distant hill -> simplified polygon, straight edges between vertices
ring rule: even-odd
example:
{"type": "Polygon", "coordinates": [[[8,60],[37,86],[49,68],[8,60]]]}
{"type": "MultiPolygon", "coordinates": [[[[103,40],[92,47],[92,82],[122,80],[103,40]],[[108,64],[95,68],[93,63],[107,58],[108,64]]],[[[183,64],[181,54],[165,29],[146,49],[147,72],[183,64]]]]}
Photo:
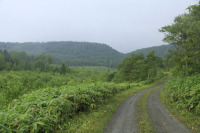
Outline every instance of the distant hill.
{"type": "Polygon", "coordinates": [[[0,42],[0,49],[5,50],[5,49],[9,51],[15,50],[16,51],[25,51],[27,54],[36,56],[44,52],[51,55],[53,58],[55,63],[58,64],[62,62],[66,62],[68,65],[73,66],[100,66],[117,67],[118,65],[125,57],[135,53],[141,53],[146,55],[150,50],[155,50],[156,54],[163,57],[167,54],[169,49],[173,49],[175,48],[171,45],[164,45],[147,48],[140,49],[126,54],[121,53],[116,50],[105,44],[95,43],[83,42],[79,42],[64,41],[60,42],[37,42],[15,43],[10,43],[0,42]]]}
{"type": "Polygon", "coordinates": [[[76,42],[65,41],[61,42],[47,42],[43,43],[37,42],[15,43],[8,43],[0,42],[0,49],[4,50],[5,49],[10,51],[13,50],[20,51],[24,51],[28,53],[30,55],[37,55],[43,52],[50,54],[53,58],[55,63],[59,64],[60,63],[64,61],[67,62],[68,65],[73,66],[80,66],[84,65],[91,66],[100,66],[117,67],[118,63],[122,61],[125,56],[125,54],[121,53],[116,50],[105,44],[94,43],[82,42],[76,42]]]}
{"type": "Polygon", "coordinates": [[[153,46],[153,47],[138,49],[138,50],[125,54],[128,56],[133,55],[131,54],[141,53],[145,55],[146,55],[150,52],[148,51],[154,50],[157,55],[163,57],[168,54],[169,49],[170,50],[174,50],[176,48],[172,45],[162,45],[160,46],[153,46]]]}

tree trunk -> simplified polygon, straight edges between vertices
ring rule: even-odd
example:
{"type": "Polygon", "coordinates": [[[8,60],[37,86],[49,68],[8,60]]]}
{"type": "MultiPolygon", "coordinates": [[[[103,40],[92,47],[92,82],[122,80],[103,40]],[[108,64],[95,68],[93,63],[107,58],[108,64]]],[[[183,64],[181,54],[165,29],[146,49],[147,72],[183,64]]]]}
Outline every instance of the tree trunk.
{"type": "Polygon", "coordinates": [[[188,63],[186,59],[186,75],[188,75],[188,63]]]}
{"type": "Polygon", "coordinates": [[[148,78],[146,79],[149,79],[150,75],[150,69],[148,72],[148,78]]]}

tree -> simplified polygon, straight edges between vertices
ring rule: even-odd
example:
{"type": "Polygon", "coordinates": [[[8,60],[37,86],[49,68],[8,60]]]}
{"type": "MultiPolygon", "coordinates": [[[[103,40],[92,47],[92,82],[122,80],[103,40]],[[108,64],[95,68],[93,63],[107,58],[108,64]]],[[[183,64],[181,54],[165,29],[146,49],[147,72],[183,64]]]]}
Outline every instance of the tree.
{"type": "Polygon", "coordinates": [[[4,69],[4,56],[0,51],[0,71],[4,69]]]}
{"type": "Polygon", "coordinates": [[[109,74],[107,78],[107,81],[110,82],[112,81],[116,73],[117,72],[113,72],[109,74]]]}
{"type": "Polygon", "coordinates": [[[174,69],[175,63],[175,58],[174,57],[176,56],[173,56],[177,53],[176,52],[175,50],[169,50],[169,52],[165,57],[163,62],[165,70],[168,71],[172,69],[173,67],[174,69]]]}
{"type": "Polygon", "coordinates": [[[125,58],[123,62],[119,64],[118,72],[115,74],[114,79],[115,82],[121,82],[125,81],[132,82],[137,82],[145,80],[146,76],[146,65],[145,58],[143,54],[133,54],[132,56],[125,58]]]}
{"type": "Polygon", "coordinates": [[[147,55],[146,61],[147,63],[148,76],[147,79],[149,79],[149,78],[157,76],[158,72],[158,68],[162,66],[162,59],[155,54],[155,51],[150,51],[147,55]]]}
{"type": "Polygon", "coordinates": [[[45,55],[47,54],[43,53],[39,55],[33,60],[35,60],[34,63],[35,61],[34,65],[35,63],[35,68],[40,70],[41,71],[45,72],[49,71],[50,67],[49,65],[52,63],[52,57],[49,55],[45,55]]]}
{"type": "Polygon", "coordinates": [[[178,73],[182,75],[190,75],[198,73],[200,73],[200,31],[200,2],[199,4],[191,6],[187,8],[188,12],[183,14],[179,16],[174,19],[174,23],[171,25],[165,26],[163,27],[158,31],[166,33],[164,38],[163,41],[167,42],[175,46],[176,48],[176,53],[174,58],[175,60],[176,66],[174,67],[177,72],[175,73],[178,73]]]}
{"type": "Polygon", "coordinates": [[[50,65],[53,61],[51,56],[44,53],[41,54],[35,57],[27,55],[25,52],[21,52],[13,51],[8,52],[7,50],[2,51],[1,49],[0,51],[0,71],[3,70],[12,70],[16,71],[21,70],[32,70],[37,69],[44,72],[50,71],[50,65]]]}
{"type": "Polygon", "coordinates": [[[67,71],[67,67],[65,63],[62,63],[61,66],[60,70],[60,74],[61,74],[65,75],[67,71]]]}

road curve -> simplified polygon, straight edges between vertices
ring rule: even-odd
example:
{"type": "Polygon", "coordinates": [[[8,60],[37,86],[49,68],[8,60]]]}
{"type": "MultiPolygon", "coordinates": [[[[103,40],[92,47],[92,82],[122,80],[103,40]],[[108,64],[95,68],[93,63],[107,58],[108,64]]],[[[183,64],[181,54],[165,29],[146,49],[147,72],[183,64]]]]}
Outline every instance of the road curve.
{"type": "Polygon", "coordinates": [[[157,133],[191,133],[187,128],[171,115],[167,109],[163,106],[159,99],[158,95],[161,89],[158,90],[154,91],[153,91],[151,95],[149,96],[148,101],[148,111],[150,119],[156,132],[157,133]]]}
{"type": "Polygon", "coordinates": [[[131,96],[124,101],[118,108],[111,118],[111,119],[107,125],[104,129],[104,133],[137,133],[138,131],[136,118],[135,114],[135,110],[137,101],[137,99],[147,91],[161,85],[165,83],[165,81],[163,81],[155,86],[145,90],[139,92],[131,96]]]}

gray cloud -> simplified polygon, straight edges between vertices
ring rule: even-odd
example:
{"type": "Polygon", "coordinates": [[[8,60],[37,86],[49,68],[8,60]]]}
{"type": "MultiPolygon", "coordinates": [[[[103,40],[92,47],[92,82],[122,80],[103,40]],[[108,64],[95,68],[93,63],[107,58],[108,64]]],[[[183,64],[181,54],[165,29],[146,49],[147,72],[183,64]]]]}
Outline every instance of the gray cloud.
{"type": "Polygon", "coordinates": [[[84,41],[105,43],[122,52],[129,52],[135,50],[135,49],[163,44],[162,39],[163,35],[157,31],[161,27],[172,23],[175,16],[182,14],[189,5],[197,3],[197,1],[169,0],[103,0],[16,0],[0,0],[0,41],[13,42],[40,41],[84,41]]]}

